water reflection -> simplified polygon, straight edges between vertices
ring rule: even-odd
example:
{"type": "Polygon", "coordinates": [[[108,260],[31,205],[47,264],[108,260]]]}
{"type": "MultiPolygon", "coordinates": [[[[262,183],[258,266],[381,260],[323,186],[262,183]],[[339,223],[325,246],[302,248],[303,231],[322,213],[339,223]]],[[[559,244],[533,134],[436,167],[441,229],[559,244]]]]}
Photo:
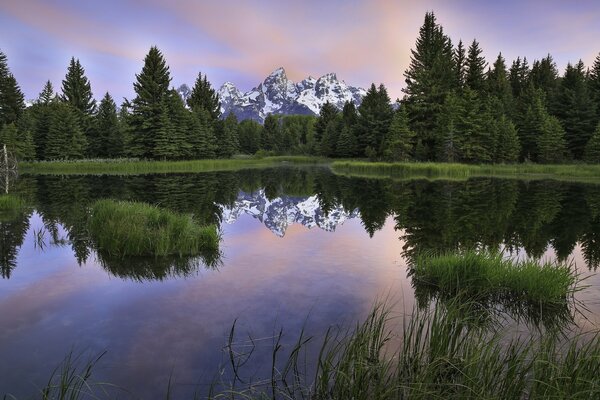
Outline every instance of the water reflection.
{"type": "MultiPolygon", "coordinates": [[[[388,216],[394,216],[397,230],[404,243],[404,255],[410,259],[421,251],[443,251],[473,247],[503,248],[510,252],[525,251],[528,256],[539,258],[551,247],[559,260],[566,260],[579,242],[588,268],[595,270],[600,263],[600,186],[548,181],[524,181],[481,178],[464,181],[397,181],[360,179],[337,176],[325,169],[278,168],[274,169],[196,174],[134,176],[127,177],[105,176],[50,176],[22,177],[12,190],[27,200],[29,207],[39,213],[54,244],[62,243],[58,235],[59,226],[65,229],[67,242],[80,264],[85,263],[94,251],[87,230],[88,205],[97,199],[107,198],[148,202],[180,212],[191,213],[199,223],[232,223],[243,213],[258,219],[276,235],[282,237],[289,225],[296,223],[331,231],[347,219],[360,218],[365,231],[371,236],[382,228],[388,216]]],[[[100,260],[107,270],[117,276],[149,279],[188,274],[197,266],[197,260],[130,260],[126,263],[101,255],[100,260]],[[132,265],[142,266],[137,271],[132,265]]],[[[9,218],[0,218],[0,267],[3,278],[9,278],[16,267],[15,259],[29,226],[30,211],[23,211],[9,218]]],[[[209,266],[215,266],[216,260],[201,260],[209,266]]]]}

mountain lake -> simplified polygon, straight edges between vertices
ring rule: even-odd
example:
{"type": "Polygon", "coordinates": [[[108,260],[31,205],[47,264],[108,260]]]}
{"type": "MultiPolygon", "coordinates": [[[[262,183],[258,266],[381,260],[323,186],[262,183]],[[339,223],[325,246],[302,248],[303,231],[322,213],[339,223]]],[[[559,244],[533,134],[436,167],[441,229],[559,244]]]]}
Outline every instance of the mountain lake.
{"type": "MultiPolygon", "coordinates": [[[[502,249],[507,256],[568,261],[584,279],[585,288],[576,293],[576,305],[560,319],[572,329],[592,330],[600,327],[600,277],[596,272],[600,262],[600,185],[553,181],[480,178],[458,181],[364,179],[341,176],[321,167],[279,167],[228,172],[126,176],[85,176],[23,175],[11,183],[10,192],[24,198],[27,206],[17,213],[0,216],[0,395],[10,394],[20,399],[33,397],[47,382],[52,372],[69,353],[87,358],[106,352],[94,369],[94,380],[113,384],[118,398],[148,399],[164,398],[168,387],[175,399],[206,393],[213,383],[232,379],[227,343],[235,320],[235,344],[255,348],[240,373],[257,381],[270,375],[272,348],[281,330],[282,354],[289,350],[302,330],[316,339],[305,355],[310,360],[319,350],[318,344],[330,326],[349,327],[364,319],[377,301],[385,301],[399,320],[428,299],[424,292],[408,273],[412,258],[419,252],[479,248],[502,249]],[[89,237],[87,222],[91,202],[105,198],[144,202],[177,212],[193,214],[196,221],[221,227],[220,255],[217,260],[117,259],[100,255],[89,237]]],[[[506,321],[518,334],[535,335],[544,330],[539,320],[507,314],[506,321]]]]}

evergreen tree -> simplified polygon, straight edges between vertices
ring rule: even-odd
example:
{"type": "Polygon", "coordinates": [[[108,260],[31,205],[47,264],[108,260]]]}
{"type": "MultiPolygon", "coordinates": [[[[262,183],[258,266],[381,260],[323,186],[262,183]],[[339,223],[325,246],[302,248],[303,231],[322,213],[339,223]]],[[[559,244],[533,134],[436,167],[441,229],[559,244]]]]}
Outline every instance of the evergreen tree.
{"type": "Polygon", "coordinates": [[[388,161],[406,161],[410,160],[413,151],[415,138],[415,133],[410,130],[408,116],[405,107],[401,107],[398,111],[395,112],[391,122],[388,134],[385,140],[383,155],[384,159],[388,161]]]}
{"type": "Polygon", "coordinates": [[[519,56],[512,64],[509,73],[509,79],[513,93],[514,98],[519,98],[527,88],[529,80],[529,68],[528,63],[525,57],[522,61],[519,56]]]}
{"type": "Polygon", "coordinates": [[[12,73],[7,76],[0,85],[0,126],[3,124],[8,124],[15,123],[21,116],[25,108],[24,97],[12,73]]]}
{"type": "Polygon", "coordinates": [[[52,160],[61,159],[76,159],[83,158],[86,152],[87,142],[85,137],[81,129],[77,116],[78,111],[73,108],[69,105],[64,103],[50,103],[50,122],[44,155],[46,159],[52,160]]]}
{"type": "Polygon", "coordinates": [[[520,159],[523,160],[537,161],[538,154],[537,141],[537,137],[541,135],[549,115],[544,104],[544,93],[539,89],[534,89],[532,85],[523,97],[522,108],[524,111],[523,115],[518,119],[519,123],[517,124],[519,136],[519,141],[521,145],[521,152],[520,159]]]}
{"type": "Polygon", "coordinates": [[[170,131],[168,143],[169,151],[165,158],[172,159],[178,159],[185,158],[191,151],[187,136],[187,130],[189,122],[188,117],[189,112],[185,107],[185,105],[181,97],[175,89],[169,90],[165,99],[166,110],[170,125],[170,131]]]}
{"type": "Polygon", "coordinates": [[[589,74],[589,83],[588,85],[592,96],[596,104],[596,115],[599,122],[600,122],[600,52],[595,59],[589,74]]]}
{"type": "Polygon", "coordinates": [[[96,104],[93,96],[90,83],[88,79],[85,75],[85,72],[78,59],[72,57],[65,78],[62,82],[62,94],[61,99],[69,104],[74,108],[78,110],[84,115],[91,116],[95,111],[96,104]]]}
{"type": "Polygon", "coordinates": [[[206,159],[215,157],[215,140],[213,128],[214,125],[210,113],[206,110],[201,108],[190,114],[189,115],[188,142],[190,146],[191,153],[186,156],[189,158],[197,158],[206,159]]]}
{"type": "Polygon", "coordinates": [[[136,75],[136,81],[134,85],[136,96],[132,103],[132,117],[130,121],[131,133],[131,154],[136,157],[147,158],[160,158],[164,150],[157,148],[169,140],[163,135],[168,135],[168,119],[166,115],[165,98],[168,94],[168,88],[171,80],[168,66],[160,50],[156,47],[152,47],[144,59],[144,66],[140,74],[136,75]]]}
{"type": "Polygon", "coordinates": [[[465,82],[466,86],[478,93],[483,93],[485,86],[485,69],[487,64],[484,57],[482,55],[482,50],[476,40],[473,41],[468,50],[466,62],[466,69],[465,82]]]}
{"type": "Polygon", "coordinates": [[[564,161],[564,156],[566,152],[565,132],[559,120],[553,116],[547,116],[543,124],[542,130],[537,138],[537,142],[538,156],[537,161],[540,163],[556,163],[564,161]]]}
{"type": "Polygon", "coordinates": [[[53,86],[50,80],[48,80],[45,85],[41,93],[39,94],[37,103],[46,105],[50,103],[55,97],[53,86]]]}
{"type": "Polygon", "coordinates": [[[455,73],[456,87],[461,90],[465,84],[467,69],[466,50],[463,44],[462,40],[460,40],[457,47],[454,51],[453,58],[455,73]]]}
{"type": "Polygon", "coordinates": [[[521,150],[517,131],[514,124],[503,114],[499,119],[496,120],[496,134],[497,138],[496,153],[494,159],[495,162],[500,163],[513,163],[518,160],[521,150]]]}
{"type": "Polygon", "coordinates": [[[409,67],[405,73],[406,86],[404,90],[406,94],[405,101],[412,128],[421,142],[429,158],[433,158],[434,151],[439,144],[439,139],[434,135],[437,130],[438,118],[447,95],[451,90],[456,88],[456,69],[454,65],[452,44],[450,38],[444,34],[442,27],[436,23],[435,14],[431,12],[426,14],[423,26],[420,29],[414,50],[411,50],[411,61],[409,67]]]}
{"type": "Polygon", "coordinates": [[[99,104],[98,111],[95,117],[95,123],[98,134],[95,142],[90,142],[89,146],[94,148],[93,152],[97,157],[106,158],[117,158],[123,156],[124,150],[124,145],[117,114],[116,105],[109,93],[107,92],[99,104]]]}
{"type": "Polygon", "coordinates": [[[342,126],[342,119],[338,113],[335,118],[329,121],[326,127],[325,131],[321,140],[319,150],[319,154],[325,157],[334,157],[337,153],[337,145],[339,138],[340,131],[342,126]]]}
{"type": "MultiPolygon", "coordinates": [[[[435,159],[439,161],[448,162],[456,162],[459,160],[460,136],[457,131],[457,126],[459,115],[463,112],[461,98],[454,92],[450,92],[447,97],[438,118],[437,137],[439,138],[436,146],[435,159]]],[[[417,143],[415,147],[415,159],[419,161],[424,161],[423,149],[419,139],[417,139],[417,143]]]]}
{"type": "Polygon", "coordinates": [[[458,151],[461,161],[469,163],[479,163],[492,161],[495,139],[490,128],[491,117],[484,106],[476,92],[469,88],[464,90],[459,102],[458,113],[458,118],[454,124],[456,131],[456,140],[458,144],[458,151]]]}
{"type": "Polygon", "coordinates": [[[130,150],[131,138],[131,121],[132,117],[131,110],[132,107],[130,102],[126,99],[124,99],[119,110],[118,115],[118,121],[119,133],[121,138],[122,144],[122,151],[120,156],[125,157],[131,156],[130,150]]]}
{"type": "Polygon", "coordinates": [[[269,114],[265,119],[263,127],[263,133],[261,136],[261,149],[268,151],[272,151],[277,150],[277,145],[276,141],[279,134],[280,126],[278,117],[274,116],[273,114],[269,114]]]}
{"type": "Polygon", "coordinates": [[[555,63],[551,55],[549,54],[540,61],[535,61],[532,66],[529,76],[531,82],[536,89],[541,89],[544,93],[547,105],[551,107],[554,101],[554,97],[556,94],[558,79],[558,71],[555,63]]]}
{"type": "Polygon", "coordinates": [[[223,122],[219,138],[217,136],[217,156],[224,158],[229,158],[239,151],[238,126],[238,122],[236,116],[230,112],[223,122]]]}
{"type": "Polygon", "coordinates": [[[0,146],[5,145],[7,146],[7,150],[13,154],[18,160],[32,160],[35,156],[35,150],[30,132],[28,131],[20,131],[14,123],[7,124],[0,131],[0,146]]]}
{"type": "Polygon", "coordinates": [[[217,120],[221,117],[220,106],[220,101],[218,95],[209,82],[206,75],[202,76],[202,73],[199,73],[191,92],[190,96],[187,99],[187,104],[190,109],[194,111],[201,109],[206,110],[210,115],[213,121],[217,120]]]}
{"type": "Polygon", "coordinates": [[[342,117],[344,126],[349,127],[347,128],[353,129],[357,123],[358,117],[358,113],[353,101],[346,101],[342,110],[342,117]]]}
{"type": "Polygon", "coordinates": [[[579,61],[575,66],[568,64],[563,78],[561,81],[556,99],[557,105],[555,108],[555,113],[564,127],[569,151],[575,159],[582,159],[586,144],[592,135],[596,126],[596,114],[595,105],[588,89],[585,74],[586,74],[583,62],[579,61]]]}
{"type": "Polygon", "coordinates": [[[513,105],[513,99],[512,92],[504,59],[500,53],[493,65],[493,68],[488,72],[486,82],[487,89],[490,96],[498,100],[499,101],[494,101],[492,107],[500,114],[510,115],[512,113],[513,105]]]}
{"type": "Polygon", "coordinates": [[[238,126],[238,132],[240,148],[240,152],[247,154],[253,154],[257,152],[259,148],[261,141],[261,136],[262,126],[257,122],[251,119],[247,119],[240,122],[238,126]]]}
{"type": "Polygon", "coordinates": [[[388,94],[386,88],[381,84],[377,89],[373,83],[364,97],[362,102],[358,110],[359,114],[356,129],[357,140],[359,147],[359,156],[367,155],[366,150],[367,147],[371,148],[374,157],[381,157],[383,153],[383,147],[393,116],[393,112],[388,94]]]}
{"type": "Polygon", "coordinates": [[[318,146],[320,145],[326,129],[330,122],[336,119],[337,115],[339,112],[337,108],[331,103],[328,101],[321,107],[319,116],[316,122],[314,127],[315,133],[315,140],[318,146]]]}
{"type": "Polygon", "coordinates": [[[593,135],[588,142],[586,146],[584,155],[584,159],[587,163],[600,164],[600,123],[599,123],[593,135]]]}
{"type": "Polygon", "coordinates": [[[341,130],[336,147],[336,157],[349,158],[354,156],[356,152],[357,143],[356,142],[356,138],[351,128],[347,125],[343,124],[342,130],[341,130]]]}

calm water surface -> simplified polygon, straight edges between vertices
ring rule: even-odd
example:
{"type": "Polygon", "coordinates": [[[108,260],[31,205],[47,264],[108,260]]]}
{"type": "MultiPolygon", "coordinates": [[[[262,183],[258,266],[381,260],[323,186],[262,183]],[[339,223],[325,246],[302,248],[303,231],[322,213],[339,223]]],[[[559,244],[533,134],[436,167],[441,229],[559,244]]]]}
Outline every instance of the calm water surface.
{"type": "MultiPolygon", "coordinates": [[[[0,395],[7,393],[27,399],[45,384],[51,372],[69,351],[91,355],[107,351],[96,370],[95,378],[128,389],[117,393],[120,398],[164,398],[170,375],[176,396],[205,391],[228,358],[223,350],[234,319],[241,344],[252,336],[258,349],[246,368],[258,377],[269,369],[273,336],[283,328],[285,345],[293,342],[303,327],[312,335],[321,336],[330,325],[349,326],[365,317],[376,299],[389,299],[395,315],[409,313],[422,296],[407,274],[407,266],[416,251],[480,247],[503,248],[509,254],[525,257],[568,260],[586,277],[586,289],[577,294],[579,312],[571,311],[575,327],[588,330],[600,327],[600,277],[595,273],[600,261],[600,186],[554,182],[480,179],[459,182],[366,180],[336,176],[326,169],[273,169],[197,174],[118,177],[94,177],[22,176],[10,189],[26,198],[29,209],[17,215],[0,215],[0,395]],[[191,213],[202,223],[218,223],[222,229],[221,258],[215,265],[205,265],[193,260],[113,260],[100,257],[93,248],[86,227],[89,204],[100,197],[148,202],[177,211],[191,213]]],[[[530,321],[513,321],[515,330],[531,331],[530,321]]]]}

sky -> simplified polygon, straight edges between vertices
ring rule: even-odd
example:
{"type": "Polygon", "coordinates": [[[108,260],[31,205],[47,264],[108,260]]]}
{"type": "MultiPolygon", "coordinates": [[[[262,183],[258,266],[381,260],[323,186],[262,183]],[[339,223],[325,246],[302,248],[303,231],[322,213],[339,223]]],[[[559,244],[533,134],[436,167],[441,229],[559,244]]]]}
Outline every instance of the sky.
{"type": "Polygon", "coordinates": [[[317,77],[333,71],[349,85],[368,87],[372,82],[385,84],[392,99],[403,96],[404,76],[425,12],[434,11],[439,22],[455,44],[461,38],[466,44],[478,39],[488,61],[492,63],[500,51],[509,63],[518,56],[537,60],[551,53],[562,72],[567,63],[582,60],[589,66],[600,51],[600,0],[505,0],[501,1],[465,0],[295,0],[201,0],[113,0],[95,1],[73,0],[0,0],[0,50],[7,55],[9,66],[28,99],[36,98],[48,78],[59,89],[71,57],[79,58],[85,70],[97,99],[107,91],[117,99],[134,97],[133,82],[143,65],[143,58],[151,46],[156,45],[163,53],[170,68],[173,87],[185,83],[191,86],[199,72],[205,73],[216,88],[228,80],[244,91],[254,88],[277,67],[284,67],[289,78],[297,82],[310,75],[317,77]]]}

